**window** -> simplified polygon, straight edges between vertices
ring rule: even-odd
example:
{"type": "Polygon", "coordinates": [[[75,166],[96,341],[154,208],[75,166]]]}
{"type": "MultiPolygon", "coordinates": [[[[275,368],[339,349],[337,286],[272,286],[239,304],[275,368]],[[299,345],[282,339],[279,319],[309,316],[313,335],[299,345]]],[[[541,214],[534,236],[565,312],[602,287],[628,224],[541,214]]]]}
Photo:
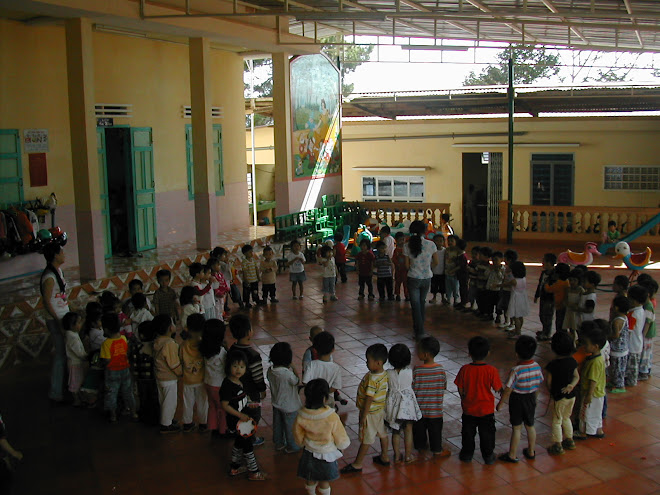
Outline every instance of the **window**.
{"type": "Polygon", "coordinates": [[[532,154],[531,167],[532,165],[532,171],[531,175],[532,179],[532,192],[531,196],[533,205],[545,205],[568,206],[573,204],[573,195],[574,187],[573,183],[574,167],[574,158],[573,154],[532,154]]]}
{"type": "Polygon", "coordinates": [[[604,166],[604,190],[656,191],[660,190],[660,166],[604,166]]]}
{"type": "Polygon", "coordinates": [[[363,201],[415,202],[424,202],[424,197],[425,181],[424,177],[418,176],[384,177],[362,176],[363,201]]]}
{"type": "Polygon", "coordinates": [[[247,176],[248,194],[248,203],[252,205],[253,199],[253,189],[252,174],[251,172],[247,172],[247,176]]]}
{"type": "Polygon", "coordinates": [[[19,131],[16,129],[0,129],[0,207],[4,208],[13,203],[23,202],[23,186],[22,173],[21,152],[19,131]]]}
{"type": "MultiPolygon", "coordinates": [[[[214,177],[216,196],[224,195],[224,182],[222,158],[222,126],[218,124],[214,124],[212,133],[213,143],[213,155],[215,176],[214,177]]],[[[186,150],[186,165],[187,173],[188,193],[190,201],[194,199],[194,179],[193,156],[192,124],[186,124],[185,128],[186,150]]]]}

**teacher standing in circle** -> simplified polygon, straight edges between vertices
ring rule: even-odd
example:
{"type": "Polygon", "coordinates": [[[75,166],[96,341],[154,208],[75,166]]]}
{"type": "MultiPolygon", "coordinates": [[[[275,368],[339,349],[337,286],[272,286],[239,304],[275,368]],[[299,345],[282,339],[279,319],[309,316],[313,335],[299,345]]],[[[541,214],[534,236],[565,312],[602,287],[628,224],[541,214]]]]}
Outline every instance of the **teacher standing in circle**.
{"type": "Polygon", "coordinates": [[[66,292],[66,287],[61,269],[65,261],[65,254],[63,249],[59,244],[51,243],[44,247],[43,252],[47,265],[41,276],[40,287],[44,307],[47,313],[46,324],[48,330],[52,337],[54,349],[54,360],[52,365],[49,398],[53,401],[58,403],[64,401],[64,382],[66,366],[66,356],[64,334],[61,325],[62,318],[69,310],[66,292]]]}
{"type": "Polygon", "coordinates": [[[404,247],[405,262],[408,269],[408,277],[407,282],[413,318],[413,326],[415,339],[421,338],[424,334],[425,307],[426,297],[429,291],[432,277],[432,268],[438,263],[436,245],[431,241],[424,238],[426,231],[426,224],[418,219],[410,224],[409,231],[411,235],[407,243],[404,247]]]}

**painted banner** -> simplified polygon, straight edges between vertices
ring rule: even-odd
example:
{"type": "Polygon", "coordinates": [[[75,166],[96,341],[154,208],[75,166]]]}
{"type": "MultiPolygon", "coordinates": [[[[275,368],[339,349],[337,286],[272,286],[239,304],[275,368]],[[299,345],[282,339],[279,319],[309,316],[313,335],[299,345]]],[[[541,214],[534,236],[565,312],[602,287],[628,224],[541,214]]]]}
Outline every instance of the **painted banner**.
{"type": "Polygon", "coordinates": [[[24,151],[27,153],[34,153],[49,152],[49,136],[48,129],[24,129],[24,151]]]}

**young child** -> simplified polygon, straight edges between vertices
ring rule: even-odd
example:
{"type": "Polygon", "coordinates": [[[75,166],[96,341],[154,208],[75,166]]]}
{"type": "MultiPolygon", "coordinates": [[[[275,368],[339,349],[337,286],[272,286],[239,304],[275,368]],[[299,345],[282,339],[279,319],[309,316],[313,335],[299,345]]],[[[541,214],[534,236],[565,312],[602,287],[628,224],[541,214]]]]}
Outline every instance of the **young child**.
{"type": "Polygon", "coordinates": [[[154,361],[153,342],[155,338],[155,327],[151,320],[140,324],[137,331],[138,341],[131,349],[130,362],[137,390],[138,402],[138,412],[139,420],[146,424],[154,426],[160,424],[160,406],[158,396],[158,389],[154,371],[154,361]]]}
{"type": "Polygon", "coordinates": [[[413,368],[413,389],[423,417],[413,425],[413,432],[414,446],[417,451],[429,449],[432,454],[442,457],[450,456],[450,451],[442,448],[443,414],[443,402],[446,389],[446,375],[442,365],[434,361],[440,349],[439,341],[435,337],[429,336],[420,340],[417,345],[417,356],[424,363],[413,368]]]}
{"type": "Polygon", "coordinates": [[[504,260],[505,264],[502,284],[497,304],[496,311],[499,314],[503,314],[503,322],[497,326],[504,331],[510,331],[516,327],[507,315],[508,307],[510,302],[512,290],[512,283],[514,278],[511,271],[511,265],[518,260],[518,253],[514,250],[506,250],[504,253],[504,260]]]}
{"type": "Polygon", "coordinates": [[[542,264],[542,268],[534,298],[534,304],[539,303],[539,316],[542,326],[542,330],[537,333],[537,340],[542,341],[550,340],[552,332],[552,325],[555,309],[554,295],[545,290],[545,285],[550,283],[553,279],[554,275],[554,269],[557,258],[553,253],[547,253],[543,255],[542,264]]]}
{"type": "Polygon", "coordinates": [[[375,259],[374,253],[371,249],[371,242],[364,238],[360,243],[360,251],[356,256],[356,260],[358,272],[359,290],[358,300],[362,300],[365,296],[364,291],[366,285],[368,291],[368,299],[372,300],[376,298],[373,292],[372,278],[375,259]]]}
{"type": "Polygon", "coordinates": [[[446,297],[449,302],[450,303],[454,302],[453,307],[459,309],[464,305],[464,301],[460,301],[458,276],[459,264],[459,258],[462,254],[461,251],[457,245],[459,238],[455,235],[450,235],[446,238],[447,246],[444,252],[445,262],[444,261],[445,273],[445,287],[446,297]]]}
{"type": "Polygon", "coordinates": [[[171,279],[171,273],[169,270],[161,269],[156,274],[157,280],[159,287],[154,293],[153,297],[154,309],[156,316],[161,314],[169,316],[173,321],[177,322],[179,317],[180,309],[178,299],[175,290],[170,287],[171,279]]]}
{"type": "Polygon", "coordinates": [[[275,303],[279,302],[276,296],[276,287],[277,263],[273,258],[275,254],[271,246],[265,246],[263,252],[264,260],[262,260],[259,267],[262,281],[262,300],[265,304],[270,296],[271,303],[275,303]]]}
{"type": "MultiPolygon", "coordinates": [[[[629,280],[627,276],[623,275],[618,275],[613,279],[612,286],[612,291],[615,295],[615,298],[619,296],[623,296],[627,298],[627,293],[629,286],[629,280]]],[[[610,323],[614,317],[614,307],[613,302],[610,304],[609,317],[610,323]]]]}
{"type": "Polygon", "coordinates": [[[322,287],[323,299],[323,303],[327,303],[328,298],[332,301],[337,301],[335,286],[337,273],[335,260],[332,247],[326,244],[321,247],[320,252],[321,259],[320,260],[320,264],[323,268],[322,287]]]}
{"type": "Polygon", "coordinates": [[[393,286],[393,266],[391,258],[387,253],[387,246],[385,242],[380,241],[376,244],[377,252],[374,262],[377,278],[377,287],[379,294],[379,298],[380,302],[385,301],[386,294],[389,301],[394,301],[393,286]]]}
{"type": "Polygon", "coordinates": [[[390,465],[389,458],[389,438],[384,424],[386,400],[388,388],[388,376],[383,367],[388,358],[387,348],[382,344],[373,344],[367,348],[366,353],[367,366],[369,371],[364,377],[358,387],[356,405],[359,411],[359,433],[360,445],[355,461],[341,469],[341,473],[351,473],[362,472],[362,464],[365,456],[377,437],[380,439],[381,453],[373,458],[374,463],[386,467],[390,465]]]}
{"type": "Polygon", "coordinates": [[[479,261],[475,268],[476,268],[476,277],[475,281],[476,285],[476,293],[475,298],[477,305],[476,315],[488,321],[492,321],[492,311],[489,319],[487,313],[487,293],[486,288],[489,274],[491,270],[490,264],[493,252],[491,248],[487,246],[484,246],[479,249],[479,253],[478,257],[479,261]]]}
{"type": "Polygon", "coordinates": [[[100,360],[100,350],[103,343],[106,339],[103,330],[101,320],[103,313],[102,306],[96,302],[91,302],[86,305],[85,316],[85,320],[82,333],[84,337],[83,343],[89,352],[90,360],[90,366],[80,390],[85,394],[88,405],[91,408],[96,406],[99,392],[104,380],[104,368],[100,360]]]}
{"type": "Polygon", "coordinates": [[[179,432],[180,427],[174,418],[177,405],[177,386],[178,380],[182,375],[182,368],[179,353],[179,346],[171,337],[175,329],[172,319],[166,315],[158,315],[152,322],[156,334],[156,338],[153,345],[154,361],[154,367],[158,390],[158,394],[161,411],[160,424],[160,434],[179,432]]]}
{"type": "Polygon", "coordinates": [[[648,290],[639,284],[631,286],[628,292],[628,296],[631,302],[631,308],[627,315],[629,331],[629,351],[625,379],[625,386],[637,386],[641,357],[644,345],[644,329],[646,322],[646,317],[644,305],[648,299],[648,290]]]}
{"type": "Polygon", "coordinates": [[[557,263],[554,272],[554,277],[550,280],[548,284],[544,285],[544,290],[553,295],[555,310],[555,331],[562,330],[566,312],[567,304],[567,296],[570,283],[568,280],[571,270],[569,265],[564,263],[557,263]]]}
{"type": "Polygon", "coordinates": [[[601,276],[597,272],[589,270],[584,277],[583,287],[584,291],[580,297],[580,301],[578,310],[580,322],[594,320],[595,318],[595,311],[597,299],[596,292],[595,293],[597,287],[601,281],[601,276]]]}
{"type": "Polygon", "coordinates": [[[221,437],[227,435],[226,415],[221,405],[220,390],[222,383],[226,376],[225,369],[227,352],[224,346],[225,330],[225,324],[219,319],[205,320],[199,350],[203,357],[205,369],[204,380],[208,401],[207,426],[213,436],[221,437]]]}
{"type": "Polygon", "coordinates": [[[392,346],[387,357],[394,369],[387,371],[388,377],[388,386],[385,421],[392,432],[392,440],[394,455],[394,462],[403,461],[407,463],[415,462],[415,458],[412,452],[413,446],[413,425],[423,417],[413,389],[413,373],[410,368],[411,358],[411,353],[406,345],[400,343],[392,346]],[[402,435],[404,440],[404,455],[401,457],[400,448],[402,435]]]}
{"type": "MultiPolygon", "coordinates": [[[[208,261],[206,266],[210,269],[210,277],[215,309],[213,318],[215,318],[224,321],[226,300],[230,291],[229,281],[226,280],[221,268],[221,263],[219,259],[211,257],[208,261]]],[[[206,319],[212,319],[211,317],[206,319]]]]}
{"type": "Polygon", "coordinates": [[[509,405],[509,412],[512,429],[509,451],[500,455],[499,459],[506,462],[514,463],[518,462],[517,451],[520,441],[523,423],[526,429],[528,440],[528,447],[523,450],[523,454],[526,458],[531,460],[535,458],[536,432],[534,424],[534,418],[538,390],[543,382],[542,368],[533,359],[537,346],[536,340],[529,336],[521,336],[516,340],[515,351],[519,361],[511,370],[502,396],[496,408],[498,412],[508,399],[509,405]]]}
{"type": "Polygon", "coordinates": [[[655,295],[658,290],[658,283],[652,279],[647,279],[639,283],[648,290],[648,297],[643,306],[645,313],[645,325],[643,331],[643,346],[640,361],[640,366],[638,380],[645,381],[650,378],[653,355],[653,340],[656,336],[655,307],[654,309],[655,295]]]}
{"type": "Polygon", "coordinates": [[[337,232],[334,237],[334,250],[335,262],[338,274],[341,280],[341,283],[347,283],[346,266],[346,247],[342,242],[344,238],[342,233],[337,232]]]}
{"type": "Polygon", "coordinates": [[[305,387],[305,407],[299,411],[294,423],[293,432],[295,443],[303,447],[303,453],[299,463],[297,475],[306,481],[305,487],[308,495],[315,495],[317,486],[321,495],[331,495],[330,482],[337,480],[339,476],[337,461],[342,455],[340,451],[346,448],[351,444],[339,417],[333,409],[326,404],[329,398],[329,385],[322,379],[316,379],[309,382],[305,387]]]}
{"type": "Polygon", "coordinates": [[[245,245],[240,249],[244,257],[242,261],[243,298],[244,307],[248,308],[252,307],[250,301],[250,297],[252,297],[253,302],[259,306],[261,303],[258,292],[260,276],[259,271],[259,264],[257,258],[251,245],[245,245]]]}
{"type": "Polygon", "coordinates": [[[494,251],[491,257],[491,264],[488,273],[483,301],[484,307],[482,320],[487,321],[494,321],[501,324],[501,315],[497,314],[495,320],[492,315],[496,310],[497,303],[499,298],[500,291],[504,278],[504,270],[502,266],[503,254],[501,251],[494,251]]]}
{"type": "Polygon", "coordinates": [[[385,225],[379,230],[379,236],[381,241],[385,243],[385,254],[391,259],[393,256],[396,248],[395,241],[391,235],[391,230],[389,226],[385,225]]]}
{"type": "Polygon", "coordinates": [[[270,386],[273,411],[273,441],[277,451],[283,450],[287,453],[294,453],[300,450],[293,437],[293,425],[298,412],[302,405],[299,395],[299,389],[300,379],[296,371],[292,366],[293,353],[290,344],[286,342],[278,342],[271,349],[269,357],[272,364],[267,373],[268,382],[270,386]]]}
{"type": "Polygon", "coordinates": [[[190,285],[182,287],[179,300],[181,308],[181,323],[182,327],[181,338],[185,340],[188,335],[186,328],[188,317],[193,314],[203,314],[203,309],[199,301],[198,290],[197,288],[190,285]]]}
{"type": "Polygon", "coordinates": [[[617,222],[612,220],[608,222],[608,230],[602,233],[601,240],[602,243],[616,243],[620,238],[620,233],[617,228],[617,222]]]}
{"type": "MultiPolygon", "coordinates": [[[[229,258],[229,253],[224,247],[215,247],[211,253],[211,256],[218,259],[220,272],[228,285],[230,289],[229,293],[233,302],[239,304],[240,310],[244,307],[241,295],[241,291],[238,288],[239,282],[235,274],[231,260],[229,258]]],[[[224,312],[223,317],[227,317],[229,310],[229,298],[227,297],[224,302],[224,312]]]]}
{"type": "Polygon", "coordinates": [[[333,362],[332,356],[335,346],[335,340],[333,335],[319,327],[313,327],[310,331],[310,337],[313,343],[313,347],[308,349],[309,353],[310,361],[306,361],[307,350],[303,357],[303,384],[307,384],[313,380],[320,378],[324,379],[328,384],[330,388],[331,395],[328,401],[328,405],[334,408],[336,392],[342,388],[342,370],[340,366],[333,362]],[[315,353],[319,358],[314,358],[315,353]]]}
{"type": "Polygon", "coordinates": [[[436,245],[438,262],[432,269],[433,276],[431,282],[431,291],[432,297],[429,303],[435,303],[436,301],[437,294],[440,293],[443,304],[449,304],[446,296],[445,273],[445,237],[441,234],[437,234],[433,237],[433,241],[436,245]]]}
{"type": "Polygon", "coordinates": [[[495,421],[494,416],[495,408],[493,390],[502,393],[502,385],[497,369],[485,362],[490,350],[490,343],[485,337],[475,336],[468,343],[468,350],[472,362],[461,367],[455,380],[461,400],[463,413],[462,418],[462,448],[458,458],[464,462],[471,462],[475,448],[475,436],[478,428],[479,432],[481,453],[486,464],[493,464],[497,458],[494,453],[495,443],[495,421]]]}
{"type": "Polygon", "coordinates": [[[205,370],[204,359],[199,348],[205,321],[204,315],[194,314],[187,318],[187,329],[190,337],[180,345],[180,359],[183,371],[183,432],[193,432],[196,426],[193,420],[193,413],[196,408],[200,432],[205,432],[207,428],[208,400],[204,384],[205,370]]]}
{"type": "Polygon", "coordinates": [[[146,296],[142,293],[136,293],[131,297],[131,301],[134,308],[133,312],[130,315],[130,319],[132,330],[131,334],[126,337],[138,336],[138,328],[140,324],[146,321],[153,321],[153,314],[147,308],[147,301],[146,296]]]}
{"type": "Polygon", "coordinates": [[[250,407],[249,394],[244,388],[243,377],[246,373],[249,365],[247,356],[240,350],[231,349],[227,356],[225,368],[226,377],[220,390],[221,404],[227,415],[227,424],[230,431],[234,432],[234,444],[231,455],[230,476],[237,476],[248,471],[248,480],[253,481],[263,481],[268,479],[267,475],[260,471],[254,452],[254,445],[250,438],[245,438],[238,432],[238,421],[248,422],[253,421],[256,425],[260,419],[255,417],[256,408],[250,407]]]}
{"type": "Polygon", "coordinates": [[[460,302],[458,305],[454,304],[455,308],[462,311],[466,311],[466,305],[469,299],[468,294],[469,289],[468,259],[466,251],[467,247],[467,242],[463,239],[457,239],[457,247],[459,251],[459,255],[456,259],[457,265],[456,278],[458,282],[458,287],[460,298],[460,302]]]}
{"type": "Polygon", "coordinates": [[[507,311],[507,315],[514,325],[514,328],[507,337],[510,339],[516,339],[521,335],[523,322],[524,318],[529,314],[529,301],[526,289],[527,288],[526,279],[526,268],[522,261],[516,261],[511,264],[511,272],[514,280],[510,283],[512,287],[511,296],[509,307],[507,311]]]}
{"type": "Polygon", "coordinates": [[[478,277],[478,271],[477,269],[481,262],[480,257],[480,246],[474,246],[471,250],[471,254],[470,259],[467,264],[466,270],[468,278],[467,283],[468,286],[467,291],[466,305],[464,306],[463,311],[468,312],[477,312],[476,305],[477,297],[479,289],[477,277],[478,277]],[[467,305],[468,303],[470,306],[468,309],[467,305]]]}
{"type": "Polygon", "coordinates": [[[73,395],[73,407],[82,407],[81,393],[80,390],[85,378],[85,366],[88,356],[83,345],[80,335],[83,321],[79,314],[72,312],[68,312],[62,319],[62,327],[64,331],[65,341],[65,348],[69,373],[68,382],[68,389],[73,395]]]}
{"type": "Polygon", "coordinates": [[[292,284],[292,300],[303,299],[303,284],[306,279],[305,268],[305,264],[306,260],[305,256],[301,251],[301,246],[298,240],[291,241],[291,251],[287,253],[286,257],[288,266],[290,270],[290,280],[292,284]],[[296,285],[298,285],[299,291],[299,297],[296,296],[296,285]]]}
{"type": "Polygon", "coordinates": [[[626,392],[625,385],[625,379],[629,349],[629,331],[627,315],[630,309],[630,302],[628,298],[619,294],[613,300],[612,305],[610,325],[611,329],[609,338],[610,346],[610,365],[607,373],[611,388],[610,393],[617,394],[626,392]]]}
{"type": "MultiPolygon", "coordinates": [[[[237,342],[232,346],[230,350],[239,350],[247,357],[247,370],[240,378],[251,405],[251,417],[258,423],[261,417],[261,401],[266,395],[266,385],[264,379],[262,360],[260,354],[252,345],[252,338],[254,334],[249,318],[243,314],[237,314],[230,319],[229,326],[232,335],[237,342]]],[[[264,438],[254,436],[252,439],[253,446],[257,446],[264,443],[264,438]]],[[[221,397],[224,398],[221,392],[221,397]]]]}
{"type": "Polygon", "coordinates": [[[120,393],[125,407],[131,418],[137,420],[135,401],[132,389],[131,373],[129,368],[128,353],[128,343],[125,337],[120,334],[120,326],[119,319],[116,313],[105,313],[102,318],[102,324],[105,334],[109,337],[103,342],[100,352],[100,357],[105,366],[105,387],[106,393],[104,407],[109,419],[113,423],[117,422],[117,398],[120,393]]]}
{"type": "MultiPolygon", "coordinates": [[[[132,313],[135,308],[133,307],[131,299],[134,294],[144,292],[144,284],[139,278],[135,278],[130,281],[128,285],[129,293],[129,297],[122,302],[120,301],[121,306],[121,310],[124,314],[129,315],[132,313]]],[[[104,312],[114,312],[118,314],[120,311],[114,308],[114,300],[111,307],[106,308],[104,303],[104,312]]],[[[151,304],[147,298],[147,309],[151,310],[151,304]]]]}
{"type": "Polygon", "coordinates": [[[593,320],[582,323],[580,329],[580,339],[586,352],[590,354],[586,359],[582,369],[580,384],[581,388],[581,405],[579,419],[579,432],[572,437],[577,440],[583,440],[589,437],[603,438],[605,435],[603,431],[602,414],[605,392],[606,377],[605,373],[606,365],[600,350],[606,345],[607,322],[603,320],[593,320]]]}
{"type": "Polygon", "coordinates": [[[562,328],[570,332],[576,340],[577,334],[576,332],[580,325],[581,319],[580,321],[579,304],[584,290],[582,286],[582,273],[578,270],[572,269],[568,277],[569,286],[566,292],[566,310],[563,321],[562,328]]]}
{"type": "Polygon", "coordinates": [[[407,276],[406,257],[404,254],[405,234],[402,232],[397,232],[395,236],[395,252],[392,259],[394,266],[394,293],[396,301],[401,301],[401,287],[403,286],[404,300],[409,302],[409,297],[407,283],[407,276]]]}

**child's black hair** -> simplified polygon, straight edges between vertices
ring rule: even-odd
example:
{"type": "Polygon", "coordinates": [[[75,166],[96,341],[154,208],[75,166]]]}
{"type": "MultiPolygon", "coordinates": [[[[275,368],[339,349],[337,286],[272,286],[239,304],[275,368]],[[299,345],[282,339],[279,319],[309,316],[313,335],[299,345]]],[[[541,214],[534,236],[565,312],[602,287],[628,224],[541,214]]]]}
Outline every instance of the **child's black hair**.
{"type": "Polygon", "coordinates": [[[558,279],[563,281],[567,280],[570,274],[571,270],[569,265],[561,262],[556,264],[554,271],[558,279]]]}
{"type": "Polygon", "coordinates": [[[243,255],[244,255],[249,252],[253,250],[253,248],[251,245],[247,244],[243,246],[242,245],[241,251],[243,255]]]}
{"type": "Polygon", "coordinates": [[[232,316],[229,322],[229,325],[232,336],[237,340],[247,337],[250,332],[252,328],[250,320],[247,315],[241,314],[237,314],[232,316]]]}
{"type": "Polygon", "coordinates": [[[478,361],[484,360],[488,354],[490,350],[490,343],[486,337],[480,336],[475,336],[470,339],[468,343],[468,351],[473,360],[478,361]]]}
{"type": "Polygon", "coordinates": [[[333,335],[329,332],[323,331],[314,336],[312,344],[314,348],[321,356],[329,354],[334,350],[335,344],[335,339],[333,335]]]}
{"type": "Polygon", "coordinates": [[[336,232],[334,235],[334,239],[335,243],[339,243],[343,241],[344,238],[343,233],[339,232],[336,232]]]}
{"type": "Polygon", "coordinates": [[[42,253],[45,259],[48,264],[52,264],[54,260],[55,256],[61,252],[62,248],[58,243],[51,243],[46,245],[42,249],[42,253]]]}
{"type": "Polygon", "coordinates": [[[635,303],[640,304],[644,304],[648,298],[648,291],[643,285],[637,284],[630,287],[628,291],[628,297],[635,303]]]}
{"type": "Polygon", "coordinates": [[[363,238],[360,242],[360,247],[363,247],[361,246],[366,245],[367,249],[370,249],[371,247],[371,241],[365,238],[363,238]]]}
{"type": "Polygon", "coordinates": [[[170,331],[172,324],[172,318],[168,315],[161,314],[154,317],[152,321],[154,328],[155,333],[161,336],[166,335],[170,331]]]}
{"type": "Polygon", "coordinates": [[[206,264],[206,268],[211,269],[212,269],[212,267],[220,262],[220,261],[218,258],[214,257],[210,257],[207,262],[206,264]]]}
{"type": "Polygon", "coordinates": [[[617,227],[617,222],[612,220],[611,219],[608,223],[608,227],[613,226],[617,227]]]}
{"type": "Polygon", "coordinates": [[[243,362],[246,366],[247,370],[248,360],[247,355],[242,351],[238,349],[233,349],[228,352],[225,364],[225,373],[227,377],[231,376],[231,367],[234,363],[239,362],[243,362]]]}
{"type": "Polygon", "coordinates": [[[147,301],[146,296],[142,293],[136,293],[131,296],[131,302],[133,306],[136,310],[138,309],[142,309],[146,307],[147,301]]]}
{"type": "Polygon", "coordinates": [[[457,247],[463,251],[467,248],[467,242],[465,239],[459,238],[457,242],[457,247]]]}
{"type": "Polygon", "coordinates": [[[313,379],[306,384],[304,389],[305,393],[305,408],[310,409],[319,409],[324,407],[326,401],[329,396],[330,390],[328,383],[326,380],[320,378],[318,379],[313,379]]]}
{"type": "Polygon", "coordinates": [[[515,261],[510,264],[511,272],[514,278],[521,278],[526,277],[526,268],[523,262],[519,261],[515,261]]]}
{"type": "Polygon", "coordinates": [[[580,272],[582,277],[582,280],[584,280],[584,278],[588,272],[589,270],[586,266],[582,265],[576,265],[573,270],[580,272]]]}
{"type": "Polygon", "coordinates": [[[602,319],[595,319],[582,322],[579,332],[580,339],[587,339],[598,346],[600,350],[604,347],[607,341],[607,337],[611,332],[610,326],[608,322],[602,319]]]}
{"type": "Polygon", "coordinates": [[[613,281],[613,285],[615,284],[622,288],[625,291],[627,291],[630,285],[628,277],[624,275],[616,275],[613,281]]]}
{"type": "Polygon", "coordinates": [[[504,256],[505,260],[509,261],[510,263],[518,260],[518,254],[515,250],[511,249],[504,251],[504,256]]]}
{"type": "Polygon", "coordinates": [[[202,264],[198,262],[193,262],[189,267],[189,273],[190,277],[194,279],[197,275],[203,271],[203,266],[202,264]]]}
{"type": "Polygon", "coordinates": [[[135,278],[129,282],[128,286],[129,292],[131,292],[136,288],[143,289],[143,282],[139,279],[135,278]]]}
{"type": "Polygon", "coordinates": [[[87,303],[85,310],[85,319],[83,324],[82,335],[88,335],[93,326],[98,323],[101,318],[103,314],[103,310],[101,304],[97,302],[91,302],[87,303]]]}
{"type": "Polygon", "coordinates": [[[459,236],[454,234],[450,234],[447,238],[447,240],[454,239],[457,244],[461,240],[459,236]]]}
{"type": "Polygon", "coordinates": [[[301,245],[299,240],[295,239],[293,240],[292,240],[290,244],[290,247],[293,251],[293,246],[296,245],[300,246],[301,245]]]}
{"type": "Polygon", "coordinates": [[[590,270],[586,273],[585,277],[585,281],[591,284],[595,287],[596,287],[600,284],[602,279],[600,274],[592,270],[590,270]]]}
{"type": "Polygon", "coordinates": [[[216,247],[211,251],[210,256],[219,259],[228,251],[225,248],[221,247],[217,246],[219,247],[216,247]]]}
{"type": "Polygon", "coordinates": [[[491,256],[491,260],[492,259],[496,258],[503,259],[503,253],[500,251],[494,251],[491,256]]]}
{"type": "Polygon", "coordinates": [[[404,232],[400,231],[399,231],[394,235],[394,239],[397,240],[405,237],[405,236],[404,232]]]}
{"type": "Polygon", "coordinates": [[[152,342],[155,338],[156,333],[155,328],[153,321],[144,321],[138,325],[137,331],[139,338],[141,342],[152,342]]]}
{"type": "Polygon", "coordinates": [[[518,356],[523,360],[527,360],[531,359],[534,355],[537,348],[537,344],[536,339],[530,336],[526,335],[522,335],[516,340],[515,347],[515,351],[518,356]]]}
{"type": "Polygon", "coordinates": [[[391,230],[389,226],[385,225],[386,226],[382,226],[379,231],[380,234],[391,234],[391,230]]]}
{"type": "Polygon", "coordinates": [[[274,366],[290,367],[293,357],[291,345],[287,342],[277,342],[270,350],[269,358],[273,365],[274,366]]]}
{"type": "Polygon", "coordinates": [[[420,351],[425,352],[429,354],[434,357],[439,353],[440,349],[440,344],[437,338],[432,336],[428,336],[423,338],[418,342],[417,347],[420,351]]]}
{"type": "Polygon", "coordinates": [[[450,222],[450,215],[446,213],[442,214],[441,215],[441,219],[446,222],[450,222]]]}
{"type": "Polygon", "coordinates": [[[72,330],[81,318],[79,314],[75,312],[67,312],[62,319],[62,328],[65,330],[72,330]]]}
{"type": "Polygon", "coordinates": [[[267,246],[264,247],[262,252],[264,255],[269,252],[273,252],[273,251],[272,247],[267,245],[267,246]]]}
{"type": "Polygon", "coordinates": [[[188,332],[202,332],[204,327],[205,319],[203,314],[195,313],[188,316],[185,323],[186,324],[186,328],[188,332]]]}
{"type": "Polygon", "coordinates": [[[444,243],[445,237],[442,233],[437,232],[433,237],[433,241],[437,240],[435,239],[441,239],[444,243]]]}
{"type": "Polygon", "coordinates": [[[551,348],[555,354],[559,356],[564,357],[572,355],[575,351],[574,339],[567,331],[563,330],[558,330],[553,336],[551,340],[551,348]]]}
{"type": "Polygon", "coordinates": [[[111,335],[118,334],[120,330],[120,324],[118,314],[109,312],[104,314],[101,319],[102,326],[105,331],[107,335],[111,335]]]}
{"type": "Polygon", "coordinates": [[[365,354],[366,356],[378,361],[382,361],[383,363],[387,362],[388,356],[388,352],[386,346],[383,344],[378,343],[376,344],[370,345],[367,349],[365,354]]]}
{"type": "Polygon", "coordinates": [[[545,262],[553,264],[553,265],[556,264],[557,258],[557,256],[553,253],[545,253],[543,256],[543,262],[545,262]]]}
{"type": "Polygon", "coordinates": [[[399,343],[392,346],[388,354],[388,360],[391,365],[396,369],[401,369],[406,367],[410,365],[412,359],[410,350],[407,346],[401,343],[399,343]]]}
{"type": "Polygon", "coordinates": [[[205,321],[203,327],[202,338],[199,344],[199,350],[202,356],[207,359],[217,355],[221,351],[225,335],[225,326],[224,322],[218,319],[210,319],[205,321]]]}
{"type": "Polygon", "coordinates": [[[179,299],[180,305],[184,306],[188,304],[192,304],[194,300],[194,296],[198,293],[195,287],[188,285],[183,287],[182,287],[179,299]]]}
{"type": "Polygon", "coordinates": [[[329,246],[325,244],[321,247],[320,252],[321,257],[325,258],[328,254],[332,252],[332,248],[329,246]]]}
{"type": "Polygon", "coordinates": [[[99,299],[101,305],[104,313],[110,312],[114,312],[114,306],[119,302],[119,298],[110,291],[103,291],[99,299]]]}
{"type": "Polygon", "coordinates": [[[647,273],[640,273],[637,278],[637,284],[642,284],[647,280],[652,279],[652,277],[647,273]]]}
{"type": "Polygon", "coordinates": [[[471,254],[480,254],[481,252],[481,247],[476,245],[471,248],[471,254]]]}
{"type": "Polygon", "coordinates": [[[644,280],[641,282],[639,282],[639,284],[647,289],[649,296],[649,297],[653,297],[658,291],[658,284],[654,279],[650,278],[648,280],[644,280]]]}
{"type": "Polygon", "coordinates": [[[629,298],[625,296],[616,296],[612,302],[612,306],[617,308],[619,312],[626,315],[631,308],[631,303],[629,298]]]}
{"type": "Polygon", "coordinates": [[[159,281],[163,278],[166,277],[170,279],[171,279],[171,272],[170,270],[162,269],[157,271],[156,277],[157,281],[159,281]]]}
{"type": "Polygon", "coordinates": [[[490,258],[492,257],[493,249],[488,246],[484,246],[480,248],[480,254],[488,258],[490,258]]]}
{"type": "Polygon", "coordinates": [[[577,279],[579,284],[581,284],[583,280],[583,272],[575,268],[570,271],[568,278],[570,278],[577,279]]]}
{"type": "Polygon", "coordinates": [[[382,247],[386,247],[386,245],[384,241],[380,240],[375,244],[376,249],[380,249],[382,247]]]}

